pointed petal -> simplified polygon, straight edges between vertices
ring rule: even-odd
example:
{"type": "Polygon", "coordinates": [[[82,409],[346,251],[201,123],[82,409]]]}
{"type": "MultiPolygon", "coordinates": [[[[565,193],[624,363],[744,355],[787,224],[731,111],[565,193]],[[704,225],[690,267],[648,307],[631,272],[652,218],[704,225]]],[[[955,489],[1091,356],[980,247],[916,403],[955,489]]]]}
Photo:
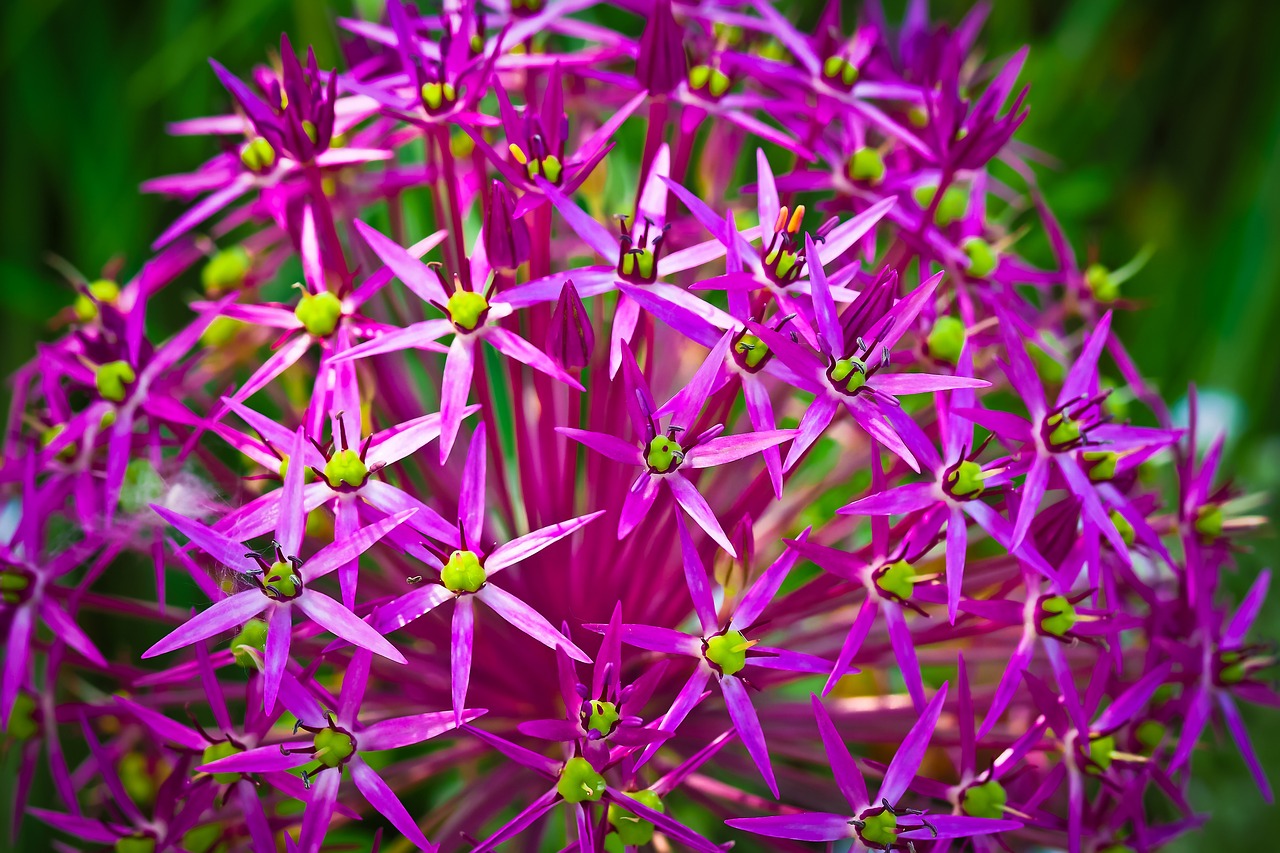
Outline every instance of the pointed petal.
{"type": "Polygon", "coordinates": [[[249,619],[263,611],[271,602],[257,589],[249,589],[235,594],[215,603],[208,609],[198,614],[141,654],[144,659],[154,657],[186,646],[240,626],[249,619]]]}
{"type": "Polygon", "coordinates": [[[877,796],[895,804],[906,791],[919,767],[935,728],[947,694],[947,687],[944,683],[903,740],[885,773],[877,796]]]}
{"type": "Polygon", "coordinates": [[[476,595],[507,622],[547,647],[564,651],[568,656],[582,663],[591,663],[591,658],[555,630],[549,622],[531,607],[519,599],[494,585],[488,583],[476,595]]]}
{"type": "Polygon", "coordinates": [[[398,663],[404,664],[407,660],[383,636],[336,601],[313,589],[308,589],[292,603],[315,622],[335,635],[355,645],[398,663]]]}

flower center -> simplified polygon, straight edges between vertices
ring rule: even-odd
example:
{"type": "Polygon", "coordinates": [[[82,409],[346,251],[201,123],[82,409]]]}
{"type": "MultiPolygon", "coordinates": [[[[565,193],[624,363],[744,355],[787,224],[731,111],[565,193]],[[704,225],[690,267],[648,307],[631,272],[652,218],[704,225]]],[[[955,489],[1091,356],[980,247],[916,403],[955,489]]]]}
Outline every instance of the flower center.
{"type": "Polygon", "coordinates": [[[860,817],[862,824],[857,831],[861,838],[868,847],[889,849],[897,843],[897,837],[899,832],[897,818],[891,811],[882,808],[864,812],[860,817]]]}
{"type": "Polygon", "coordinates": [[[313,739],[315,751],[312,757],[326,767],[331,768],[339,767],[351,757],[356,751],[356,744],[352,734],[332,726],[315,732],[313,739]]]}
{"type": "Polygon", "coordinates": [[[242,145],[240,151],[240,160],[243,166],[250,171],[257,173],[262,173],[268,171],[274,166],[276,159],[276,153],[271,145],[264,137],[254,137],[242,145]]]}
{"type": "Polygon", "coordinates": [[[920,577],[916,575],[913,567],[903,559],[884,566],[878,570],[872,578],[877,590],[883,597],[900,602],[908,601],[913,593],[915,585],[921,581],[920,577]]]}
{"type": "Polygon", "coordinates": [[[1086,451],[1082,455],[1087,468],[1090,480],[1094,482],[1104,482],[1109,481],[1115,477],[1119,454],[1112,451],[1086,451]]]}
{"type": "Polygon", "coordinates": [[[100,279],[87,285],[87,293],[78,293],[74,306],[74,311],[78,320],[82,323],[87,323],[97,318],[99,314],[98,303],[114,303],[120,294],[120,288],[116,282],[106,279],[100,279]]]}
{"type": "Polygon", "coordinates": [[[558,157],[553,154],[530,158],[520,146],[513,143],[508,146],[513,159],[524,168],[529,179],[532,180],[541,175],[549,182],[553,184],[559,184],[563,175],[563,167],[558,157]]]}
{"type": "Polygon", "coordinates": [[[744,332],[733,344],[733,352],[735,360],[740,368],[751,373],[757,372],[770,356],[770,352],[766,344],[758,337],[750,333],[744,332]]]}
{"type": "Polygon", "coordinates": [[[481,323],[489,308],[489,303],[483,294],[477,292],[460,289],[456,289],[449,298],[446,307],[451,320],[457,329],[466,332],[474,331],[481,323]]]}
{"type": "Polygon", "coordinates": [[[620,714],[616,705],[611,702],[600,700],[592,700],[586,703],[585,726],[588,730],[593,730],[604,736],[610,735],[620,719],[620,714]]]}
{"type": "Polygon", "coordinates": [[[973,236],[965,240],[961,247],[968,260],[968,274],[974,278],[986,278],[995,270],[999,262],[999,256],[992,246],[980,237],[973,236]]]}
{"type": "Polygon", "coordinates": [[[126,361],[118,360],[99,365],[96,369],[94,378],[95,386],[99,394],[103,399],[113,402],[122,402],[126,397],[127,389],[137,378],[135,371],[126,361]]]}
{"type": "Polygon", "coordinates": [[[206,294],[216,297],[242,286],[251,267],[251,259],[247,251],[239,245],[215,253],[201,270],[201,280],[206,294]]]}
{"type": "Polygon", "coordinates": [[[845,90],[850,90],[856,82],[859,76],[859,69],[844,56],[831,56],[824,60],[822,70],[822,77],[829,84],[845,90]]]}
{"type": "MultiPolygon", "coordinates": [[[[652,839],[655,829],[652,823],[634,814],[618,804],[610,804],[608,811],[608,819],[623,845],[633,847],[648,844],[652,839]]],[[[655,811],[666,812],[658,795],[652,790],[645,789],[632,792],[624,792],[626,797],[634,800],[655,811]]]]}
{"type": "Polygon", "coordinates": [[[1120,296],[1120,283],[1113,279],[1110,270],[1102,264],[1094,263],[1085,270],[1084,277],[1085,284],[1096,300],[1103,303],[1112,303],[1120,296]]]}
{"type": "Polygon", "coordinates": [[[1157,720],[1147,719],[1140,723],[1134,731],[1134,736],[1140,746],[1148,753],[1153,753],[1164,739],[1168,731],[1167,726],[1157,720]]]}
{"type": "Polygon", "coordinates": [[[420,93],[424,107],[429,114],[441,113],[452,109],[457,100],[457,92],[454,86],[449,83],[429,82],[422,85],[420,93]]]}
{"type": "Polygon", "coordinates": [[[1113,762],[1116,749],[1116,742],[1114,737],[1110,735],[1091,735],[1088,747],[1088,757],[1090,764],[1086,767],[1086,772],[1095,775],[1099,775],[1106,772],[1113,762]]]}
{"type": "Polygon", "coordinates": [[[979,463],[966,459],[961,461],[950,469],[944,479],[944,488],[950,496],[959,500],[972,500],[978,498],[985,491],[984,478],[984,473],[979,463]]]}
{"type": "Polygon", "coordinates": [[[268,629],[268,625],[265,621],[258,619],[251,619],[243,625],[240,631],[230,644],[235,660],[239,665],[247,667],[255,664],[264,652],[268,629]]]}
{"type": "Polygon", "coordinates": [[[1049,431],[1047,442],[1051,450],[1061,450],[1072,446],[1080,441],[1082,433],[1079,421],[1072,419],[1066,412],[1052,415],[1046,419],[1045,424],[1049,431]]]}
{"type": "Polygon", "coordinates": [[[264,594],[275,600],[289,600],[297,597],[302,592],[302,580],[296,572],[294,564],[287,561],[280,561],[272,564],[265,573],[262,581],[264,594]]]}
{"type": "Polygon", "coordinates": [[[881,182],[886,172],[886,167],[882,154],[876,149],[864,146],[856,150],[849,160],[847,167],[847,174],[850,180],[857,182],[864,182],[875,185],[881,182]]]}
{"type": "MultiPolygon", "coordinates": [[[[229,741],[221,741],[209,745],[203,752],[201,764],[206,764],[241,753],[244,750],[229,741]]],[[[240,779],[240,774],[235,772],[212,773],[214,781],[220,784],[230,784],[240,779]]]]}
{"type": "Polygon", "coordinates": [[[325,465],[324,472],[325,479],[331,488],[337,489],[345,485],[352,488],[358,488],[366,482],[368,475],[368,469],[358,452],[352,449],[343,449],[335,452],[325,465]]]}
{"type": "Polygon", "coordinates": [[[295,310],[295,315],[310,335],[319,338],[326,337],[334,332],[341,317],[342,307],[338,297],[327,291],[313,295],[304,291],[301,299],[295,310]]]}
{"type": "Polygon", "coordinates": [[[441,571],[441,582],[450,591],[456,593],[475,593],[486,583],[486,573],[477,555],[471,550],[454,550],[441,571]]]}
{"type": "Polygon", "coordinates": [[[1077,612],[1072,602],[1064,596],[1058,595],[1042,597],[1037,604],[1037,627],[1043,633],[1061,639],[1066,637],[1078,620],[1077,612]]]}
{"type": "Polygon", "coordinates": [[[29,597],[34,578],[33,574],[28,570],[19,566],[11,565],[0,569],[0,600],[9,605],[18,605],[24,603],[29,597]]]}
{"type": "MultiPolygon", "coordinates": [[[[969,194],[965,188],[957,186],[950,186],[943,194],[941,199],[938,203],[934,216],[935,223],[939,226],[946,226],[964,217],[968,208],[969,194]]],[[[913,192],[913,197],[922,210],[927,211],[932,204],[937,192],[937,187],[930,185],[916,188],[913,192]]]]}
{"type": "Polygon", "coordinates": [[[966,815],[979,818],[996,819],[1003,817],[1005,805],[1007,801],[1007,793],[998,781],[991,779],[984,783],[966,788],[963,793],[961,801],[961,809],[966,815]]]}
{"type": "Polygon", "coordinates": [[[797,280],[804,274],[806,259],[797,237],[805,214],[805,207],[799,204],[792,213],[786,206],[781,207],[775,224],[773,238],[762,249],[762,260],[767,272],[773,281],[783,286],[790,284],[797,280]]]}
{"type": "Polygon", "coordinates": [[[963,322],[957,318],[950,315],[943,315],[937,319],[926,340],[926,344],[929,355],[939,361],[954,365],[958,363],[967,335],[963,322]]]}
{"type": "Polygon", "coordinates": [[[596,802],[601,799],[606,787],[606,783],[602,775],[597,772],[586,759],[579,757],[572,757],[565,763],[556,786],[557,791],[566,802],[575,803],[586,801],[596,802]]]}
{"type": "Polygon", "coordinates": [[[619,258],[617,268],[618,276],[632,283],[643,284],[652,284],[657,278],[656,262],[665,234],[665,228],[653,233],[654,223],[646,217],[643,225],[634,236],[625,215],[617,216],[619,231],[619,258]]]}
{"type": "Polygon", "coordinates": [[[1207,542],[1211,543],[1221,536],[1223,529],[1225,517],[1221,505],[1214,503],[1202,505],[1197,511],[1194,526],[1195,531],[1207,542]]]}
{"type": "Polygon", "coordinates": [[[703,653],[706,660],[714,666],[722,675],[735,675],[745,667],[747,652],[756,642],[747,640],[741,631],[731,630],[711,637],[704,641],[703,653]]]}
{"type": "Polygon", "coordinates": [[[697,92],[703,96],[713,100],[719,100],[732,86],[732,79],[718,67],[707,65],[696,65],[689,70],[688,83],[690,90],[697,92]]]}
{"type": "Polygon", "coordinates": [[[1219,651],[1216,657],[1215,680],[1219,685],[1229,687],[1249,681],[1257,671],[1264,670],[1276,664],[1276,657],[1264,646],[1257,645],[1230,650],[1219,651]]]}
{"type": "Polygon", "coordinates": [[[861,359],[853,358],[836,360],[827,371],[827,375],[831,383],[836,390],[848,394],[856,394],[865,386],[867,375],[867,366],[861,359]]]}
{"type": "Polygon", "coordinates": [[[673,470],[682,463],[685,455],[683,450],[678,442],[666,435],[657,435],[649,443],[646,455],[646,462],[652,472],[659,474],[664,474],[673,470]]]}

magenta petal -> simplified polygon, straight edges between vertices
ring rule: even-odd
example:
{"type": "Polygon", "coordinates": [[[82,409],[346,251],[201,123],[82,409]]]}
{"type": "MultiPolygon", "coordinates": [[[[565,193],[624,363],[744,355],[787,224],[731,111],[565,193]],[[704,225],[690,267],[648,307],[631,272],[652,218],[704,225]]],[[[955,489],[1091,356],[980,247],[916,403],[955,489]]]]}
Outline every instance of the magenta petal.
{"type": "Polygon", "coordinates": [[[308,589],[294,601],[294,605],[314,621],[337,636],[353,644],[403,665],[407,660],[383,636],[333,599],[312,589],[308,589]]]}
{"type": "Polygon", "coordinates": [[[719,679],[729,714],[740,737],[775,798],[780,795],[769,758],[766,742],[756,712],[745,687],[740,679],[732,676],[726,676],[719,679]]]}
{"type": "Polygon", "coordinates": [[[429,270],[427,266],[380,232],[359,220],[354,221],[355,228],[382,262],[394,271],[395,275],[421,299],[425,302],[443,305],[447,303],[448,297],[434,273],[429,270]]]}
{"type": "Polygon", "coordinates": [[[433,583],[409,592],[389,603],[377,609],[372,620],[375,629],[384,634],[398,629],[420,617],[446,601],[455,598],[454,594],[441,585],[433,583]]]}
{"type": "Polygon", "coordinates": [[[242,574],[249,574],[258,569],[258,564],[247,556],[250,549],[242,543],[231,539],[196,520],[185,517],[163,507],[152,505],[152,509],[165,521],[176,528],[191,540],[194,544],[224,565],[242,574]]]}
{"type": "Polygon", "coordinates": [[[604,509],[577,518],[544,527],[499,546],[485,559],[485,571],[490,576],[535,554],[573,533],[604,514],[604,509]]]}
{"type": "Polygon", "coordinates": [[[58,830],[89,843],[113,845],[124,835],[128,834],[128,830],[122,827],[118,829],[110,825],[87,818],[59,813],[37,808],[28,808],[27,813],[58,830]]]}
{"type": "Polygon", "coordinates": [[[163,740],[191,750],[200,751],[209,745],[209,741],[201,734],[172,720],[167,717],[128,698],[118,696],[114,701],[163,740]]]}
{"type": "Polygon", "coordinates": [[[935,482],[902,485],[855,501],[839,509],[839,514],[854,515],[874,515],[881,516],[905,514],[926,508],[942,500],[935,482]]]}
{"type": "MultiPolygon", "coordinates": [[[[704,697],[706,685],[712,674],[709,668],[699,662],[669,708],[659,722],[659,728],[666,732],[675,732],[688,715],[704,697]]],[[[654,743],[645,749],[636,763],[637,769],[649,760],[659,747],[661,743],[654,743]]]]}
{"type": "Polygon", "coordinates": [[[287,665],[292,635],[292,612],[290,606],[280,605],[273,608],[269,617],[268,634],[265,647],[264,676],[264,708],[268,714],[273,712],[276,700],[287,665]]]}
{"type": "MultiPolygon", "coordinates": [[[[742,629],[752,626],[772,600],[798,559],[800,552],[796,547],[790,546],[784,550],[770,567],[755,580],[747,592],[743,594],[735,610],[732,620],[733,626],[742,629]]],[[[810,529],[806,527],[794,541],[796,545],[802,545],[807,542],[810,529]]]]}
{"type": "Polygon", "coordinates": [[[303,766],[312,760],[311,755],[306,751],[311,745],[307,740],[300,740],[286,743],[261,746],[231,755],[206,764],[201,764],[197,769],[203,772],[216,773],[241,773],[283,771],[303,766]],[[285,754],[282,748],[290,752],[285,754]]]}
{"type": "Polygon", "coordinates": [[[479,421],[469,443],[459,499],[459,519],[465,538],[464,544],[472,548],[477,547],[481,539],[483,528],[485,501],[486,457],[485,422],[479,421]]]}
{"type": "MultiPolygon", "coordinates": [[[[632,624],[622,624],[621,635],[623,643],[637,647],[672,654],[701,656],[700,639],[670,628],[632,624]]],[[[603,626],[595,626],[587,625],[588,630],[603,630],[603,626]]]]}
{"type": "Polygon", "coordinates": [[[408,509],[356,530],[322,549],[304,563],[303,570],[304,578],[308,582],[328,574],[336,568],[354,560],[393,530],[414,516],[416,509],[408,509]]]}
{"type": "Polygon", "coordinates": [[[427,841],[421,830],[391,789],[382,778],[357,755],[348,764],[355,785],[377,812],[389,821],[406,839],[424,851],[436,851],[436,846],[427,841]]]}
{"type": "Polygon", "coordinates": [[[684,464],[692,468],[706,468],[738,460],[778,445],[796,435],[795,430],[765,430],[739,435],[719,436],[697,445],[688,450],[684,464]]]}
{"type": "Polygon", "coordinates": [[[299,845],[302,853],[319,853],[330,825],[332,815],[337,798],[342,776],[338,768],[321,770],[310,788],[310,795],[304,811],[299,845]]]}
{"type": "Polygon", "coordinates": [[[853,813],[858,813],[870,803],[864,778],[852,758],[845,743],[837,731],[825,707],[817,696],[811,696],[811,703],[827,757],[837,785],[853,813]]]}
{"type": "Polygon", "coordinates": [[[713,633],[718,626],[716,609],[706,573],[706,569],[692,541],[686,524],[681,516],[677,514],[677,526],[684,574],[695,612],[699,620],[703,633],[713,633]]]}
{"type": "MultiPolygon", "coordinates": [[[[393,749],[424,742],[457,728],[456,716],[452,711],[426,713],[392,719],[370,725],[360,731],[358,740],[360,749],[370,751],[393,749]]],[[[464,709],[461,715],[463,723],[471,722],[484,714],[484,710],[464,709]]]]}
{"type": "Polygon", "coordinates": [[[670,423],[687,431],[691,429],[698,414],[702,409],[712,389],[712,385],[727,357],[732,337],[732,333],[726,332],[697,369],[687,384],[681,406],[673,412],[670,423]]]}
{"type": "Polygon", "coordinates": [[[556,432],[581,444],[615,461],[633,465],[642,463],[641,451],[632,443],[612,435],[565,427],[556,427],[556,432]]]}
{"type": "Polygon", "coordinates": [[[858,614],[851,626],[834,665],[823,688],[823,697],[827,696],[847,671],[854,657],[861,648],[872,626],[879,611],[879,606],[875,598],[869,597],[863,601],[858,614]]]}
{"type": "Polygon", "coordinates": [[[558,741],[574,741],[584,736],[580,724],[565,719],[557,720],[546,719],[521,722],[517,727],[520,732],[527,736],[545,740],[558,741]]]}
{"type": "Polygon", "coordinates": [[[491,584],[486,584],[476,595],[505,620],[535,640],[550,648],[563,650],[569,657],[583,663],[591,663],[591,658],[553,628],[549,622],[532,608],[516,597],[491,584]]]}
{"type": "Polygon", "coordinates": [[[395,517],[406,512],[412,512],[410,526],[440,542],[458,546],[456,526],[450,525],[435,511],[391,484],[375,479],[370,479],[360,488],[360,496],[369,504],[395,517]]]}
{"type": "Polygon", "coordinates": [[[816,397],[802,416],[795,439],[783,464],[783,472],[791,470],[808,449],[818,438],[831,422],[839,408],[839,403],[826,394],[816,397]]]}
{"type": "Polygon", "coordinates": [[[262,802],[253,783],[243,778],[234,785],[241,812],[244,816],[254,848],[258,850],[275,850],[275,841],[263,808],[262,802]]]}
{"type": "Polygon", "coordinates": [[[585,390],[581,384],[543,352],[523,338],[503,328],[492,326],[486,329],[485,339],[501,352],[517,361],[556,379],[566,385],[579,391],[585,390]]]}
{"type": "Polygon", "coordinates": [[[198,614],[154,645],[142,654],[143,659],[157,656],[194,643],[240,626],[250,618],[262,612],[270,604],[270,600],[255,588],[238,593],[215,603],[208,609],[198,614]]]}
{"type": "Polygon", "coordinates": [[[732,557],[737,557],[736,552],[705,499],[692,483],[676,471],[661,478],[670,489],[676,500],[702,529],[723,549],[732,557]]]}
{"type": "Polygon", "coordinates": [[[1021,489],[1020,504],[1014,530],[1011,548],[1015,549],[1020,545],[1030,528],[1031,523],[1037,513],[1046,489],[1050,472],[1050,461],[1046,456],[1037,455],[1034,460],[1021,489]]]}
{"type": "Polygon", "coordinates": [[[78,652],[89,661],[101,667],[106,667],[107,663],[91,640],[71,617],[53,599],[45,598],[39,604],[40,615],[54,635],[78,652]]]}
{"type": "Polygon", "coordinates": [[[1222,635],[1221,646],[1225,649],[1237,648],[1243,644],[1244,640],[1256,618],[1266,597],[1271,574],[1269,569],[1263,569],[1257,576],[1222,635]]]}
{"type": "Polygon", "coordinates": [[[628,491],[619,517],[618,538],[623,538],[634,529],[647,514],[652,506],[659,490],[660,479],[646,470],[641,472],[628,491]]]}
{"type": "Polygon", "coordinates": [[[443,375],[441,395],[441,409],[442,427],[440,439],[440,459],[441,465],[447,460],[463,417],[472,382],[475,356],[475,338],[465,335],[455,335],[447,357],[443,375]]]}
{"type": "Polygon", "coordinates": [[[855,833],[848,816],[825,813],[801,813],[792,815],[783,815],[749,818],[738,818],[725,821],[728,826],[768,837],[811,842],[831,842],[855,837],[855,833]]]}
{"type": "Polygon", "coordinates": [[[967,521],[963,510],[953,505],[949,512],[946,535],[946,571],[948,619],[954,625],[962,590],[963,573],[966,561],[967,543],[967,521]]]}
{"type": "Polygon", "coordinates": [[[930,702],[901,743],[885,774],[881,784],[877,799],[886,799],[891,803],[897,802],[906,791],[919,767],[931,738],[947,695],[947,687],[945,683],[930,702]]]}
{"type": "Polygon", "coordinates": [[[1261,765],[1249,737],[1247,729],[1237,707],[1230,695],[1224,692],[1219,692],[1216,698],[1228,729],[1257,784],[1266,803],[1273,803],[1273,793],[1265,771],[1261,765]]]}
{"type": "Polygon", "coordinates": [[[456,724],[462,724],[461,715],[464,708],[469,682],[473,649],[474,623],[474,606],[472,596],[458,596],[452,621],[450,653],[451,693],[456,724]]]}
{"type": "Polygon", "coordinates": [[[963,838],[981,836],[1019,829],[1022,825],[1020,821],[971,817],[966,815],[929,815],[926,819],[935,831],[931,831],[927,826],[902,830],[900,837],[917,841],[927,841],[934,838],[941,839],[963,838]]]}

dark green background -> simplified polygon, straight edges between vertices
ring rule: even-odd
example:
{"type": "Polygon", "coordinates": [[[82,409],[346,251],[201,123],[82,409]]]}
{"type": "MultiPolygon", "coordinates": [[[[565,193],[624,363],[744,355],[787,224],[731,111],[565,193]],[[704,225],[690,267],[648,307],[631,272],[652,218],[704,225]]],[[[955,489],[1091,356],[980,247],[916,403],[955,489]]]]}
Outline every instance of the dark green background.
{"type": "MultiPolygon", "coordinates": [[[[1020,138],[1059,158],[1061,168],[1043,177],[1047,195],[1077,247],[1115,268],[1150,242],[1158,254],[1124,292],[1147,305],[1144,311],[1120,319],[1120,330],[1143,369],[1175,401],[1189,382],[1227,394],[1236,406],[1231,461],[1244,487],[1273,490],[1280,484],[1280,357],[1280,10],[1271,2],[1194,3],[1165,0],[998,0],[982,41],[994,57],[1030,42],[1033,51],[1021,81],[1031,84],[1031,113],[1020,138]]],[[[313,0],[138,0],[110,3],[28,0],[6,4],[0,15],[0,93],[5,129],[0,134],[0,301],[0,373],[29,358],[35,341],[50,334],[48,318],[72,297],[44,256],[55,251],[91,276],[118,253],[133,271],[178,206],[137,192],[138,182],[156,175],[192,169],[215,150],[207,140],[168,138],[164,122],[223,111],[227,101],[204,60],[211,55],[243,72],[288,30],[296,44],[315,43],[323,65],[335,62],[333,10],[313,0]]],[[[1191,801],[1215,815],[1208,831],[1181,844],[1179,850],[1250,849],[1254,839],[1280,837],[1280,813],[1262,803],[1231,744],[1224,742],[1216,753],[1199,757],[1191,801]]],[[[1247,711],[1265,767],[1280,768],[1280,718],[1247,711]]],[[[1275,564],[1276,540],[1265,535],[1230,583],[1239,595],[1260,566],[1275,564]]],[[[1277,639],[1280,608],[1274,601],[1264,613],[1258,635],[1277,639]]],[[[956,21],[970,4],[938,1],[936,16],[956,21]]],[[[813,3],[793,3],[812,19],[813,3]]]]}

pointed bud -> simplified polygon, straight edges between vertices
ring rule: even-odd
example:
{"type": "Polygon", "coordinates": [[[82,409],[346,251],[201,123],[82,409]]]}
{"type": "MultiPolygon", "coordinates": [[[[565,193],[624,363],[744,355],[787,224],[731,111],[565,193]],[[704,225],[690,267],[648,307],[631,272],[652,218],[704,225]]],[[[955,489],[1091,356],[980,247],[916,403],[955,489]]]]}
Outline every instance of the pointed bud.
{"type": "Polygon", "coordinates": [[[654,7],[641,39],[636,71],[637,80],[653,95],[664,95],[669,93],[687,77],[687,62],[683,42],[683,33],[672,13],[670,0],[660,0],[654,7]]]}
{"type": "Polygon", "coordinates": [[[594,333],[584,305],[572,281],[567,281],[563,287],[553,314],[546,345],[547,353],[567,370],[580,369],[588,363],[594,348],[594,333]]]}
{"type": "Polygon", "coordinates": [[[486,212],[483,229],[485,252],[492,266],[498,269],[514,269],[529,258],[529,233],[523,220],[514,216],[514,201],[509,190],[502,182],[495,180],[492,185],[489,202],[486,212]]]}

